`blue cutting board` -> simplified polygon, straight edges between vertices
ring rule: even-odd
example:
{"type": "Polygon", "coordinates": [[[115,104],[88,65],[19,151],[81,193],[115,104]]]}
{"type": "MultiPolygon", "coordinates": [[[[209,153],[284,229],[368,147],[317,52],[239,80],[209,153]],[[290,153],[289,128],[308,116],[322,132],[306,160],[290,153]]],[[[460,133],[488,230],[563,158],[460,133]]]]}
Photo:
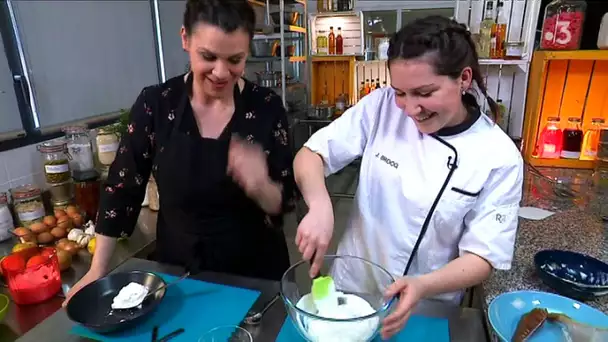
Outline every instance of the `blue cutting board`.
{"type": "MultiPolygon", "coordinates": [[[[412,315],[406,325],[399,333],[388,341],[397,342],[427,341],[440,342],[450,342],[448,319],[436,318],[412,315]]],[[[305,339],[299,333],[297,329],[290,318],[288,316],[275,342],[305,342],[305,339]]],[[[374,342],[382,340],[379,336],[374,339],[374,342]]]]}
{"type": "MultiPolygon", "coordinates": [[[[154,312],[144,319],[136,326],[130,329],[107,335],[98,334],[80,325],[76,325],[71,329],[71,333],[83,337],[100,341],[119,342],[125,341],[134,342],[149,342],[151,339],[153,327],[159,326],[159,338],[180,328],[184,328],[186,331],[171,341],[173,342],[186,341],[191,342],[196,341],[206,332],[217,326],[226,325],[239,325],[260,294],[256,291],[211,283],[189,279],[185,280],[169,287],[162,301],[154,312]]],[[[167,283],[177,279],[177,277],[158,273],[167,283]]]]}

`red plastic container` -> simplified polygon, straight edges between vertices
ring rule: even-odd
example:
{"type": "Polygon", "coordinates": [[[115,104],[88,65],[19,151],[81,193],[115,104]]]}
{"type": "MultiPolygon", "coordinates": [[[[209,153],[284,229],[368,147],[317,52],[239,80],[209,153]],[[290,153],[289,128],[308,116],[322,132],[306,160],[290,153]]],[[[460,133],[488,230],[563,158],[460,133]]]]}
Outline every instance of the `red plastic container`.
{"type": "Polygon", "coordinates": [[[33,247],[17,252],[13,253],[4,258],[0,264],[12,298],[15,303],[23,305],[40,303],[49,299],[56,295],[61,289],[61,277],[58,259],[54,248],[46,247],[41,248],[37,247],[33,247]]]}

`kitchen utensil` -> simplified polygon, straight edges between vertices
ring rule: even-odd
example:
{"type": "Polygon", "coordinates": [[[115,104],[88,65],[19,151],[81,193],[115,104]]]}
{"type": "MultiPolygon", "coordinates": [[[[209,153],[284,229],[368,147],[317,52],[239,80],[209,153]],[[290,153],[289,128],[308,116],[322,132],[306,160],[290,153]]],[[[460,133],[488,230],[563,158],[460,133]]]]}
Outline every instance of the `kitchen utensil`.
{"type": "Polygon", "coordinates": [[[244,323],[250,325],[258,325],[261,321],[264,315],[274,304],[280,297],[280,293],[277,293],[273,298],[266,303],[264,305],[260,311],[249,311],[247,315],[244,320],[244,323]]]}
{"type": "Polygon", "coordinates": [[[106,333],[124,329],[133,325],[154,310],[161,302],[165,294],[165,289],[155,292],[154,296],[143,302],[141,308],[122,310],[112,310],[111,305],[114,298],[123,287],[132,282],[138,283],[150,288],[157,288],[166,285],[165,280],[153,273],[138,271],[113,273],[86,286],[75,294],[67,304],[67,315],[71,320],[99,333],[106,333]],[[95,305],[90,301],[95,298],[95,305]]]}
{"type": "Polygon", "coordinates": [[[2,294],[0,294],[0,323],[3,321],[8,311],[9,305],[10,305],[10,301],[8,297],[6,295],[2,294]]]}
{"type": "MultiPolygon", "coordinates": [[[[165,290],[165,295],[160,304],[146,318],[141,320],[130,329],[124,329],[111,334],[105,334],[93,331],[82,325],[78,324],[73,325],[70,333],[94,340],[109,342],[149,342],[154,326],[159,326],[159,337],[180,328],[186,330],[173,341],[197,341],[204,332],[221,325],[231,324],[236,325],[240,324],[248,311],[258,298],[260,293],[252,290],[201,281],[188,278],[165,290]]],[[[166,283],[174,281],[177,277],[161,273],[155,273],[166,283]]],[[[93,311],[99,300],[93,297],[87,297],[88,306],[93,311]]]]}
{"type": "Polygon", "coordinates": [[[235,342],[253,342],[253,337],[247,330],[237,326],[229,325],[225,325],[216,327],[207,332],[202,336],[198,340],[198,342],[228,342],[226,341],[235,342]]]}
{"type": "MultiPolygon", "coordinates": [[[[412,315],[408,320],[404,328],[389,340],[395,342],[427,341],[438,342],[450,342],[450,337],[449,324],[447,319],[421,316],[417,315],[412,315]]],[[[276,342],[307,342],[298,331],[291,319],[286,319],[276,339],[276,342]]],[[[379,337],[373,341],[380,341],[379,337]]]]}
{"type": "MultiPolygon", "coordinates": [[[[347,319],[327,318],[316,315],[316,308],[311,295],[311,280],[309,276],[309,262],[301,261],[293,265],[286,271],[281,280],[281,296],[291,320],[301,334],[309,340],[331,340],[337,336],[350,336],[351,339],[364,342],[373,340],[379,330],[382,320],[389,312],[396,298],[385,299],[384,291],[395,281],[394,277],[386,270],[380,266],[364,259],[353,256],[326,255],[323,260],[322,270],[331,270],[327,274],[332,275],[337,290],[346,294],[356,295],[368,302],[375,311],[369,315],[347,319]],[[362,277],[359,284],[354,284],[349,281],[345,282],[342,277],[335,276],[331,271],[334,267],[341,267],[350,271],[364,269],[370,270],[374,276],[374,284],[373,289],[368,286],[369,279],[362,277]],[[331,336],[322,336],[326,332],[331,332],[331,336]],[[361,292],[363,288],[369,288],[369,291],[361,292]],[[351,336],[355,330],[358,336],[351,336]],[[318,330],[310,327],[320,327],[318,330]]],[[[349,297],[345,297],[348,303],[349,297]]]]}
{"type": "Polygon", "coordinates": [[[166,335],[158,340],[157,342],[167,342],[180,335],[185,332],[185,329],[181,328],[178,329],[166,335]]]}
{"type": "Polygon", "coordinates": [[[534,258],[536,272],[544,283],[559,293],[565,296],[580,300],[586,300],[601,296],[608,295],[608,264],[586,255],[570,251],[558,250],[544,250],[537,253],[534,258]]]}
{"type": "Polygon", "coordinates": [[[280,40],[256,39],[252,41],[250,47],[251,52],[251,56],[256,57],[270,57],[279,55],[279,51],[278,49],[280,44],[280,40]]]}
{"type": "Polygon", "coordinates": [[[188,271],[179,278],[174,281],[167,284],[168,283],[166,283],[151,291],[145,296],[144,296],[142,300],[136,303],[134,303],[134,305],[129,308],[123,308],[119,310],[129,310],[137,307],[141,304],[147,299],[154,295],[159,291],[163,290],[163,291],[168,287],[177,283],[188,277],[191,273],[188,271]]]}
{"type": "Polygon", "coordinates": [[[312,119],[317,119],[321,120],[333,118],[335,107],[331,105],[318,104],[320,105],[313,106],[309,112],[308,110],[307,116],[312,119]]]}
{"type": "Polygon", "coordinates": [[[281,74],[280,72],[270,71],[263,71],[261,72],[256,72],[257,79],[257,83],[259,86],[273,88],[279,87],[281,82],[281,74]]]}
{"type": "MultiPolygon", "coordinates": [[[[299,25],[300,13],[295,11],[289,12],[291,11],[288,11],[284,12],[284,24],[289,26],[290,25],[299,25]]],[[[270,14],[273,22],[276,26],[280,24],[280,12],[275,12],[270,14]]]]}
{"type": "MultiPolygon", "coordinates": [[[[515,291],[502,294],[493,299],[488,308],[488,319],[492,328],[501,341],[510,341],[513,335],[521,317],[535,308],[545,308],[551,313],[562,313],[579,322],[599,327],[608,327],[608,315],[572,299],[554,294],[544,292],[532,291],[515,291]]],[[[537,341],[562,341],[563,337],[560,326],[551,322],[546,322],[543,326],[539,328],[529,340],[530,342],[537,341]]]]}

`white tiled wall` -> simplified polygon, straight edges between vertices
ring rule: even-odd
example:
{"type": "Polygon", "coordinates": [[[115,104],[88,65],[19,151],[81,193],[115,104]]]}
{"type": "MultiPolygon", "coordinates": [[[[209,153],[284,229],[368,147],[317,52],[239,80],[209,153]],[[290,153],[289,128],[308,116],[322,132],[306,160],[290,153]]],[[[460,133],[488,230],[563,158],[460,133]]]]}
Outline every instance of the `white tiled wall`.
{"type": "Polygon", "coordinates": [[[11,150],[0,152],[0,192],[8,191],[11,188],[21,185],[31,183],[44,188],[45,185],[44,176],[42,172],[42,163],[41,156],[37,149],[38,144],[34,144],[11,150]]]}

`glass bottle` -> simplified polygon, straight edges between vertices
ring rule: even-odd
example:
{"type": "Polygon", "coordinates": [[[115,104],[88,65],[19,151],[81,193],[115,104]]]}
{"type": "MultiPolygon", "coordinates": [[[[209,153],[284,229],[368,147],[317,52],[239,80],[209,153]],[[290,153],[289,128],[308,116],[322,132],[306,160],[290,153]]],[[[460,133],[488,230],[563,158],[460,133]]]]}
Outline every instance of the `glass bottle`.
{"type": "Polygon", "coordinates": [[[326,31],[318,31],[317,40],[316,39],[317,45],[317,54],[322,55],[327,55],[328,53],[328,39],[326,35],[325,34],[326,31]]]}
{"type": "Polygon", "coordinates": [[[94,157],[92,143],[91,139],[86,128],[82,126],[68,126],[63,129],[65,135],[67,148],[71,158],[69,161],[69,165],[73,173],[89,172],[94,170],[94,157]]]}
{"type": "Polygon", "coordinates": [[[549,117],[546,125],[540,135],[537,146],[537,156],[541,158],[550,159],[558,159],[560,156],[562,147],[563,133],[559,126],[560,122],[559,117],[549,117]]]}
{"type": "Polygon", "coordinates": [[[371,91],[370,80],[368,79],[366,79],[365,84],[365,94],[369,94],[371,91]]]}
{"type": "Polygon", "coordinates": [[[376,78],[376,84],[375,88],[377,89],[381,88],[380,82],[379,78],[376,78]]]}
{"type": "Polygon", "coordinates": [[[599,141],[599,136],[605,121],[604,119],[600,118],[593,118],[591,128],[585,133],[582,145],[580,160],[595,160],[597,156],[599,141]]]}
{"type": "Polygon", "coordinates": [[[561,158],[572,159],[579,159],[580,157],[583,138],[583,133],[581,127],[581,118],[568,118],[568,126],[563,132],[563,144],[561,154],[561,158]]]}
{"type": "Polygon", "coordinates": [[[492,28],[494,24],[493,13],[493,2],[489,1],[486,6],[484,18],[480,25],[480,33],[479,44],[480,48],[478,54],[479,52],[479,58],[486,59],[490,58],[490,53],[492,41],[492,28]]]}
{"type": "Polygon", "coordinates": [[[327,12],[327,0],[317,0],[317,13],[327,12]]]}
{"type": "Polygon", "coordinates": [[[341,27],[338,27],[338,33],[336,39],[336,54],[341,55],[343,54],[343,39],[342,34],[341,27]]]}
{"type": "Polygon", "coordinates": [[[504,58],[505,52],[505,46],[507,31],[507,27],[508,19],[504,14],[504,6],[502,1],[499,1],[497,5],[497,15],[493,30],[496,40],[495,48],[493,58],[500,59],[504,58]]]}
{"type": "Polygon", "coordinates": [[[332,55],[336,53],[336,46],[335,35],[333,31],[333,26],[330,27],[330,32],[328,36],[328,52],[331,56],[332,55]]]}
{"type": "Polygon", "coordinates": [[[587,5],[585,0],[554,0],[546,6],[543,20],[540,45],[541,49],[548,50],[576,50],[580,48],[586,9],[587,5]]]}
{"type": "Polygon", "coordinates": [[[360,100],[366,95],[367,95],[366,91],[365,82],[362,81],[360,86],[359,93],[359,100],[360,100]]]}

